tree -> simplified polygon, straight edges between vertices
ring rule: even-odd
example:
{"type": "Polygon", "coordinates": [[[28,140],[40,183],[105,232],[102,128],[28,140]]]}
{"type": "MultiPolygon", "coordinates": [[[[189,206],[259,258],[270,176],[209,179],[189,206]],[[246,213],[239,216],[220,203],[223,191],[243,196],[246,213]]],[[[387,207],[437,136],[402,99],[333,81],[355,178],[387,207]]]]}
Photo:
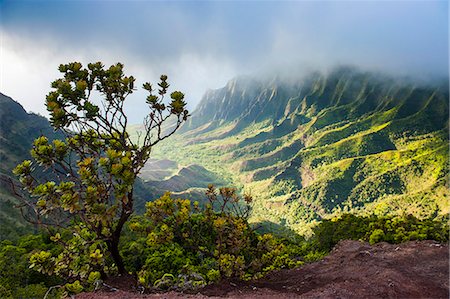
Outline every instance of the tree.
{"type": "Polygon", "coordinates": [[[150,111],[143,121],[144,131],[139,136],[138,141],[133,142],[127,132],[128,119],[124,111],[124,103],[127,97],[135,91],[135,77],[124,75],[122,64],[118,63],[106,69],[100,62],[88,64],[85,69],[80,62],[59,65],[59,71],[64,75],[52,83],[53,90],[46,96],[46,105],[51,117],[50,122],[55,129],[63,132],[66,139],[50,141],[47,137],[41,136],[35,140],[31,152],[34,162],[27,160],[17,166],[14,171],[22,185],[25,192],[19,192],[18,188],[14,188],[15,192],[22,200],[22,213],[29,221],[48,227],[73,227],[77,226],[87,230],[94,239],[104,241],[107,246],[107,250],[117,266],[119,273],[126,273],[118,247],[123,227],[133,212],[133,186],[141,169],[149,158],[152,147],[173,134],[188,117],[183,93],[178,91],[171,92],[169,104],[165,104],[164,99],[169,87],[167,76],[161,75],[156,92],[150,83],[143,84],[143,88],[149,93],[146,100],[150,111]]]}

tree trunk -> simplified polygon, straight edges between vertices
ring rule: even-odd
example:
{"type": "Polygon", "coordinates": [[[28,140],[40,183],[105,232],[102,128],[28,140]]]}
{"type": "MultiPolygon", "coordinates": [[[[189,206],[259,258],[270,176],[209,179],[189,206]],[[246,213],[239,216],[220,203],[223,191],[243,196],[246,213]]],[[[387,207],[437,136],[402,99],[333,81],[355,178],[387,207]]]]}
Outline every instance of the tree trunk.
{"type": "Polygon", "coordinates": [[[110,241],[107,242],[107,246],[114,261],[117,266],[119,274],[125,274],[126,272],[122,258],[119,251],[119,243],[123,227],[126,222],[132,213],[133,209],[133,188],[128,194],[127,199],[128,197],[128,202],[122,202],[122,209],[120,217],[114,232],[110,241]]]}
{"type": "Polygon", "coordinates": [[[109,251],[118,269],[119,274],[124,274],[126,273],[124,265],[123,260],[119,252],[119,238],[117,238],[114,236],[112,240],[108,242],[107,243],[109,251]]]}

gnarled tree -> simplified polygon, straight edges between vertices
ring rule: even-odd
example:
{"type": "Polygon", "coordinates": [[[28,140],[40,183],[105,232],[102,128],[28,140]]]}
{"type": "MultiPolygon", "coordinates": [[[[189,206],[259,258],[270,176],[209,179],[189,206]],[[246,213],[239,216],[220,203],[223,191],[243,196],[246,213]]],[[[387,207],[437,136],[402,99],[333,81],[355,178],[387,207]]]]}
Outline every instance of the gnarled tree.
{"type": "Polygon", "coordinates": [[[127,132],[128,118],[124,111],[124,104],[127,97],[135,91],[135,77],[124,75],[123,65],[119,63],[106,69],[100,62],[88,64],[85,69],[80,62],[59,65],[59,71],[64,75],[52,83],[53,90],[46,97],[46,105],[51,117],[50,122],[55,129],[61,130],[67,139],[50,141],[47,137],[42,136],[35,140],[31,151],[34,162],[27,160],[17,166],[14,171],[23,186],[24,193],[16,192],[23,200],[22,209],[29,220],[44,226],[57,226],[80,225],[98,240],[105,242],[107,249],[115,263],[120,274],[126,272],[118,248],[123,226],[133,212],[133,186],[141,169],[149,158],[152,147],[174,133],[188,117],[183,92],[173,91],[167,104],[164,98],[168,92],[167,76],[162,75],[155,91],[150,83],[145,83],[143,87],[149,94],[146,100],[150,111],[143,121],[144,129],[137,141],[133,141],[127,132]],[[42,169],[39,177],[35,175],[37,169],[42,169]]]}

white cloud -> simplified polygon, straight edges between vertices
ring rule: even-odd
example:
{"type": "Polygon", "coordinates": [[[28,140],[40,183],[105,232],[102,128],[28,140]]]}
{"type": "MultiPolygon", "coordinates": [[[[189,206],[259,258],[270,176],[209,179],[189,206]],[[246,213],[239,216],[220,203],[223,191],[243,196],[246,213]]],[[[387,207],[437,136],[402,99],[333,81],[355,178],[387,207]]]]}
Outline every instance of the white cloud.
{"type": "Polygon", "coordinates": [[[46,48],[34,47],[29,42],[15,38],[4,33],[2,35],[2,48],[0,88],[1,92],[11,97],[22,104],[26,110],[36,112],[42,114],[46,114],[44,103],[46,93],[49,91],[50,83],[55,77],[55,71],[48,70],[48,61],[56,57],[46,48]]]}
{"type": "MultiPolygon", "coordinates": [[[[157,82],[160,74],[168,74],[172,88],[185,92],[190,111],[194,108],[205,90],[220,88],[230,79],[239,75],[280,72],[293,72],[303,67],[326,69],[336,64],[349,64],[371,69],[412,74],[446,74],[448,69],[448,4],[421,1],[381,2],[260,2],[206,2],[202,3],[133,1],[129,3],[117,2],[63,2],[43,1],[38,3],[18,1],[9,3],[9,13],[3,14],[2,46],[0,91],[22,103],[27,110],[45,113],[44,100],[50,89],[50,82],[59,77],[57,65],[73,61],[89,62],[101,61],[108,65],[118,62],[124,63],[126,73],[136,76],[139,88],[144,81],[157,82]]],[[[145,94],[140,90],[130,98],[128,108],[134,123],[144,116],[143,106],[145,94]]]]}
{"type": "Polygon", "coordinates": [[[50,90],[50,83],[61,76],[57,69],[59,64],[74,61],[80,61],[85,64],[90,62],[101,61],[107,66],[118,62],[124,63],[126,74],[133,75],[137,80],[138,90],[129,98],[126,108],[132,122],[140,122],[145,115],[145,94],[141,87],[143,83],[148,81],[156,85],[161,74],[168,75],[172,90],[179,90],[185,92],[188,103],[188,108],[192,111],[200,100],[205,90],[210,89],[220,88],[238,72],[226,58],[219,59],[215,57],[186,52],[176,59],[162,60],[150,56],[147,61],[141,56],[136,56],[131,52],[126,52],[121,49],[88,47],[68,48],[57,44],[56,40],[50,38],[37,41],[14,37],[3,32],[2,59],[2,76],[0,80],[0,91],[22,104],[26,110],[48,116],[45,106],[45,97],[50,90]]]}

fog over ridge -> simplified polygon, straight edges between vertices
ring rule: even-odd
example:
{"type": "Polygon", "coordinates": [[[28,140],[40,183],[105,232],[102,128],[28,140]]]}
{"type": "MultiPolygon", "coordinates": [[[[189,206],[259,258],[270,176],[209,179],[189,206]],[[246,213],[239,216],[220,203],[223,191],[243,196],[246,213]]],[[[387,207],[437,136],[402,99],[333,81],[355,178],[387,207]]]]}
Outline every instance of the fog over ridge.
{"type": "MultiPolygon", "coordinates": [[[[138,79],[138,86],[147,81],[156,82],[161,74],[167,74],[172,87],[185,92],[192,111],[207,89],[216,89],[225,86],[229,80],[237,76],[266,76],[277,73],[286,78],[295,77],[314,70],[326,72],[339,65],[352,65],[364,70],[429,81],[448,77],[448,1],[332,2],[152,2],[140,1],[113,2],[45,1],[4,1],[0,3],[1,19],[1,69],[0,90],[23,104],[26,109],[46,115],[44,104],[45,95],[50,91],[50,82],[60,76],[56,68],[61,62],[80,61],[84,63],[100,60],[109,65],[120,61],[125,64],[125,71],[138,79]]],[[[144,93],[138,90],[129,101],[128,110],[133,122],[139,122],[143,116],[144,93]]]]}

